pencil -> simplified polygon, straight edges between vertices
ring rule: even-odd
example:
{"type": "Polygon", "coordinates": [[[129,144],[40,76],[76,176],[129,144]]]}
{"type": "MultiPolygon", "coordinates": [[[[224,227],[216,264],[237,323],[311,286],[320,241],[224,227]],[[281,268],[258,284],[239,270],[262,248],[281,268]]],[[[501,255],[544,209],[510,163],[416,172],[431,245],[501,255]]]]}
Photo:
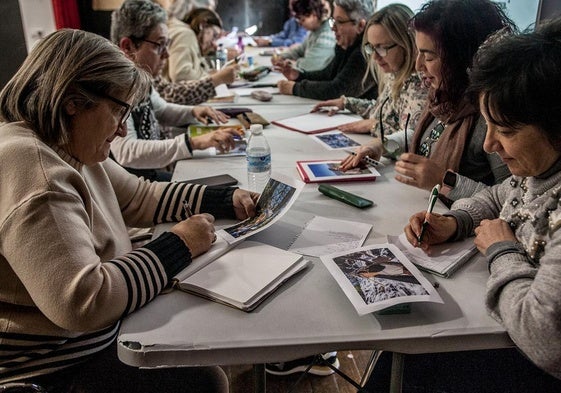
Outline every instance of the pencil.
{"type": "MultiPolygon", "coordinates": [[[[366,156],[362,157],[362,161],[363,161],[368,164],[374,166],[384,166],[384,164],[379,161],[375,160],[370,157],[366,156]]],[[[346,151],[350,154],[354,156],[356,156],[356,153],[352,151],[346,151]]]]}
{"type": "Polygon", "coordinates": [[[184,201],[183,204],[183,208],[185,213],[187,217],[188,218],[194,215],[191,209],[190,204],[186,201],[184,201]]]}

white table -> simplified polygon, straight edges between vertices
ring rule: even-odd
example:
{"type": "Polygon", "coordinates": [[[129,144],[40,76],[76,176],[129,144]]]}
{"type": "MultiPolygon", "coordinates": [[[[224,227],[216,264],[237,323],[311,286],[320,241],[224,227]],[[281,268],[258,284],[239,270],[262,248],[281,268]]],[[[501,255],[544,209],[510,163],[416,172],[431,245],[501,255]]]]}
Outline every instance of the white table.
{"type": "MultiPolygon", "coordinates": [[[[513,345],[502,327],[487,315],[484,306],[485,283],[488,276],[485,264],[480,258],[463,267],[452,279],[429,278],[440,284],[438,290],[445,304],[414,303],[409,314],[380,316],[372,314],[360,317],[330,274],[320,261],[314,260],[311,268],[284,285],[252,313],[246,313],[178,291],[157,297],[154,301],[125,319],[119,338],[119,358],[127,364],[142,367],[255,364],[289,360],[299,357],[335,350],[376,349],[408,354],[509,347],[513,345]]],[[[339,183],[338,187],[373,200],[376,206],[361,210],[326,197],[317,191],[317,185],[308,184],[288,214],[310,213],[327,217],[371,223],[373,227],[366,244],[388,234],[400,234],[411,213],[427,208],[428,192],[398,183],[393,177],[393,165],[389,163],[380,170],[382,176],[372,183],[339,183]]],[[[296,177],[295,160],[341,158],[346,154],[340,151],[328,151],[306,135],[271,126],[264,130],[271,147],[273,171],[296,177]]],[[[245,157],[183,160],[176,165],[175,179],[184,179],[228,173],[238,179],[242,187],[247,184],[245,157]]],[[[311,105],[282,105],[258,106],[253,109],[270,120],[297,115],[311,109],[311,105]]],[[[357,136],[358,142],[364,142],[369,137],[357,136]]]]}

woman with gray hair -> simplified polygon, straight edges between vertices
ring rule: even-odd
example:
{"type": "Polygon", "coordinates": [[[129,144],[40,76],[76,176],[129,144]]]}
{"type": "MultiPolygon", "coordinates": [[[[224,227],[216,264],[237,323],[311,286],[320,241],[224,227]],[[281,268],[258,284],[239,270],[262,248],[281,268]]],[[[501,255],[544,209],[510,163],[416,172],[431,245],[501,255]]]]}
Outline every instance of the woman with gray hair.
{"type": "Polygon", "coordinates": [[[373,13],[373,2],[369,0],[335,0],[332,17],[328,20],[335,35],[336,43],[334,59],[324,69],[317,71],[301,72],[293,68],[283,68],[283,73],[288,80],[279,81],[278,86],[281,94],[293,95],[321,100],[326,100],[346,95],[363,98],[375,98],[377,95],[375,83],[370,75],[363,81],[363,77],[367,72],[367,63],[361,51],[361,40],[367,21],[373,13]]]}
{"type": "MultiPolygon", "coordinates": [[[[115,160],[131,172],[152,180],[171,180],[171,172],[164,167],[174,164],[177,160],[191,158],[193,150],[215,147],[221,151],[227,151],[235,147],[235,138],[239,137],[239,131],[231,128],[191,138],[186,132],[171,139],[163,139],[159,124],[170,126],[181,126],[198,121],[206,124],[210,118],[216,123],[224,123],[227,119],[226,115],[208,106],[184,106],[167,102],[153,89],[141,103],[133,108],[132,115],[127,124],[127,135],[116,139],[110,148],[115,160]]],[[[170,42],[166,21],[166,12],[162,7],[149,0],[126,0],[119,9],[112,13],[111,39],[122,49],[126,56],[154,77],[159,74],[168,57],[168,47],[170,42]]]]}
{"type": "Polygon", "coordinates": [[[81,30],[59,30],[38,43],[15,75],[0,93],[0,308],[0,384],[15,381],[35,382],[52,392],[110,393],[125,392],[228,392],[227,378],[219,367],[145,370],[127,366],[117,359],[116,339],[122,318],[147,304],[169,286],[173,277],[196,257],[210,249],[214,236],[213,215],[242,219],[254,215],[256,194],[233,188],[213,188],[194,184],[148,182],[128,173],[107,156],[115,138],[126,134],[126,121],[133,106],[144,97],[150,86],[150,78],[105,38],[81,30]],[[169,231],[133,251],[126,226],[149,227],[161,222],[177,222],[169,231]],[[196,214],[188,218],[180,201],[189,202],[196,214]]]}

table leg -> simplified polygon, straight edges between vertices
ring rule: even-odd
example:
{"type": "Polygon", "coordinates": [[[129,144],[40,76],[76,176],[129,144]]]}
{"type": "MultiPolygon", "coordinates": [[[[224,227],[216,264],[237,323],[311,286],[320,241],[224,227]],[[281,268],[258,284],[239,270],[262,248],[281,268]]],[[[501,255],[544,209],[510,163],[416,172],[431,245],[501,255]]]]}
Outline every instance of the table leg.
{"type": "Polygon", "coordinates": [[[402,389],[402,381],[404,365],[404,354],[393,352],[392,355],[392,365],[391,372],[390,389],[390,393],[401,393],[402,389]]]}
{"type": "Polygon", "coordinates": [[[254,366],[253,364],[254,384],[254,393],[266,393],[266,377],[265,364],[255,364],[254,366]]]}

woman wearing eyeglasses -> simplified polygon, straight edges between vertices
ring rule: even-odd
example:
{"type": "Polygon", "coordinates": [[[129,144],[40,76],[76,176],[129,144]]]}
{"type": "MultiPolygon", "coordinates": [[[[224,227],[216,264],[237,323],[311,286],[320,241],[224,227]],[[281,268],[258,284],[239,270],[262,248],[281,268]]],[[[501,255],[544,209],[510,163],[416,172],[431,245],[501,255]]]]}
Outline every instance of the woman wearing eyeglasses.
{"type": "Polygon", "coordinates": [[[285,69],[283,73],[288,80],[279,81],[278,86],[281,94],[293,95],[321,100],[329,99],[345,95],[373,99],[377,94],[374,82],[370,74],[364,81],[363,77],[367,70],[367,65],[360,48],[361,38],[367,21],[373,12],[373,2],[369,0],[335,0],[333,10],[333,15],[329,22],[335,34],[336,45],[334,59],[322,70],[307,72],[301,72],[293,68],[285,69]]]}
{"type": "MultiPolygon", "coordinates": [[[[427,89],[423,87],[419,76],[415,71],[416,49],[413,34],[409,31],[408,24],[414,13],[406,6],[401,4],[391,4],[377,11],[368,21],[363,39],[363,50],[368,59],[370,71],[378,85],[379,94],[377,100],[369,100],[343,96],[339,98],[318,103],[311,111],[315,112],[324,107],[338,107],[329,111],[330,116],[343,108],[366,118],[338,128],[344,132],[364,133],[371,132],[373,136],[386,136],[407,128],[414,128],[426,103],[427,89]]],[[[342,164],[342,169],[349,169],[357,166],[365,155],[372,155],[378,147],[376,142],[358,148],[357,157],[349,156],[342,164]]]]}
{"type": "Polygon", "coordinates": [[[196,257],[209,249],[214,239],[214,215],[242,219],[254,215],[257,194],[235,188],[209,187],[184,183],[163,183],[146,181],[130,174],[109,158],[110,144],[127,133],[125,122],[130,110],[150,90],[150,75],[138,68],[114,45],[104,38],[84,31],[63,29],[51,34],[35,46],[18,71],[0,93],[0,317],[0,383],[26,380],[39,384],[51,392],[113,393],[122,392],[228,392],[226,375],[218,368],[143,370],[123,364],[117,357],[116,339],[121,319],[151,301],[169,285],[173,277],[196,257]],[[149,227],[161,222],[177,222],[169,231],[134,251],[126,227],[149,227]],[[188,202],[196,214],[188,218],[182,201],[188,202]]]}
{"type": "MultiPolygon", "coordinates": [[[[160,126],[181,126],[198,121],[206,124],[210,118],[215,124],[224,123],[227,119],[226,115],[208,106],[185,106],[167,102],[152,88],[143,101],[133,107],[128,123],[126,136],[116,138],[111,147],[111,152],[114,159],[131,172],[150,180],[169,181],[172,173],[166,167],[181,159],[191,158],[193,150],[215,147],[221,151],[227,151],[235,147],[235,138],[239,138],[239,131],[231,128],[191,138],[186,133],[165,140],[160,126]]],[[[159,74],[168,57],[167,49],[169,42],[166,13],[159,5],[149,0],[126,0],[119,9],[112,13],[111,35],[112,41],[120,47],[128,58],[155,77],[159,74]]]]}

